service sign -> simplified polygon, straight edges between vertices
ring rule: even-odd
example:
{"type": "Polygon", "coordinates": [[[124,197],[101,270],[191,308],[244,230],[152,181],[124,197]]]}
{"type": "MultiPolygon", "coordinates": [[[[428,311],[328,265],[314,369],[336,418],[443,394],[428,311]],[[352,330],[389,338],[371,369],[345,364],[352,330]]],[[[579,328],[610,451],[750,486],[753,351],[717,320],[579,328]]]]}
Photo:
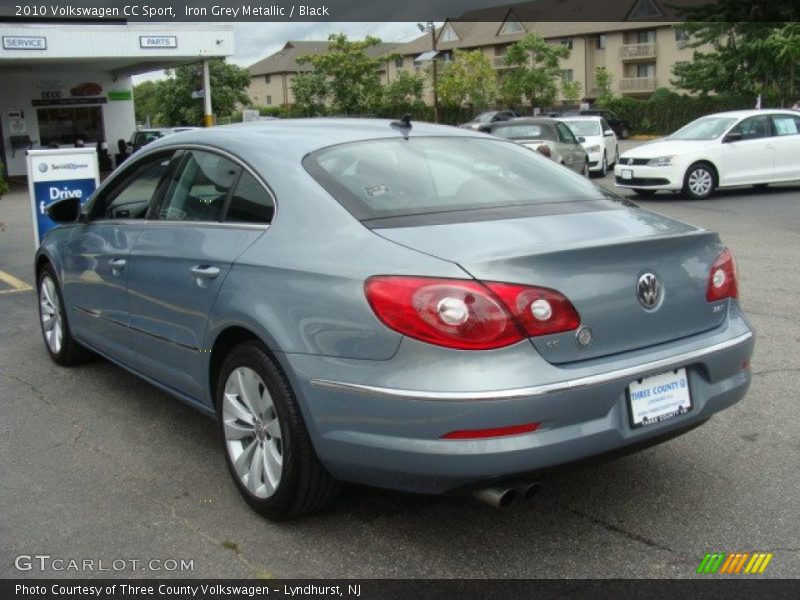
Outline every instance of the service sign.
{"type": "Polygon", "coordinates": [[[3,48],[6,50],[46,50],[47,48],[46,37],[30,36],[3,36],[2,39],[3,48]]]}
{"type": "Polygon", "coordinates": [[[31,150],[27,151],[27,167],[35,244],[37,248],[45,234],[57,224],[50,219],[46,212],[47,207],[54,202],[68,198],[78,198],[83,206],[99,184],[99,172],[96,148],[67,148],[65,149],[31,150]]]}

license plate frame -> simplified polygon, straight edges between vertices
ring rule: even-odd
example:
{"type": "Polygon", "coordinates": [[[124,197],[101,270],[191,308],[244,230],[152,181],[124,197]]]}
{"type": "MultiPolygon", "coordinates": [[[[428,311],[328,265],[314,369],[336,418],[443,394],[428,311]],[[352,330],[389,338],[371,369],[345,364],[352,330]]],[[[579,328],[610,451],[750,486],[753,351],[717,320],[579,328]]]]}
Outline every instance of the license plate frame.
{"type": "Polygon", "coordinates": [[[629,180],[633,179],[633,171],[630,169],[622,169],[621,172],[621,178],[624,180],[629,180]]]}
{"type": "Polygon", "coordinates": [[[692,400],[687,368],[681,368],[641,378],[630,383],[625,390],[631,429],[640,429],[669,420],[692,411],[694,406],[692,400]]]}

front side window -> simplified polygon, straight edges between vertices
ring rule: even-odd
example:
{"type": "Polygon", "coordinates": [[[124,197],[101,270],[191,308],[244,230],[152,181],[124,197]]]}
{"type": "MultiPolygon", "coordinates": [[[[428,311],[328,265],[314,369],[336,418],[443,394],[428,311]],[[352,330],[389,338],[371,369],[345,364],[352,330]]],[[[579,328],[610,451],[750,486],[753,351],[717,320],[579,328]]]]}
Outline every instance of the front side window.
{"type": "Polygon", "coordinates": [[[98,199],[91,209],[91,215],[93,219],[136,219],[145,218],[152,199],[168,171],[172,152],[168,152],[139,162],[132,170],[128,176],[123,175],[123,179],[119,185],[115,185],[110,191],[98,199]]]}
{"type": "Polygon", "coordinates": [[[240,167],[225,157],[208,152],[192,150],[186,153],[171,181],[156,216],[159,220],[182,221],[220,221],[228,195],[239,175],[240,167]]]}
{"type": "Polygon", "coordinates": [[[734,132],[742,134],[742,138],[746,140],[763,138],[772,136],[769,117],[766,114],[745,119],[732,129],[732,133],[734,132]]]}
{"type": "Polygon", "coordinates": [[[486,209],[516,208],[564,202],[608,199],[608,195],[583,178],[570,173],[524,146],[490,137],[484,139],[463,137],[411,137],[355,142],[322,149],[307,156],[303,163],[308,172],[340,203],[360,221],[436,214],[457,220],[459,212],[486,209]]]}

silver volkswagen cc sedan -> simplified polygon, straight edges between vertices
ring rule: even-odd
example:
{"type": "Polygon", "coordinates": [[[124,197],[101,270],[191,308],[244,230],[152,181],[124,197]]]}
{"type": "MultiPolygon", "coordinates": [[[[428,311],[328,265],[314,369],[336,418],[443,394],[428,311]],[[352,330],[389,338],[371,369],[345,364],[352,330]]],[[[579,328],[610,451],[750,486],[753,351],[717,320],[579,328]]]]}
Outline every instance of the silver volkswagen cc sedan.
{"type": "Polygon", "coordinates": [[[636,206],[512,142],[461,129],[405,121],[312,119],[228,126],[177,134],[151,143],[102,184],[85,206],[72,199],[51,204],[50,216],[62,225],[46,235],[35,257],[41,322],[47,352],[59,365],[74,365],[96,352],[219,421],[221,442],[234,482],[250,506],[277,520],[320,509],[333,501],[342,481],[421,493],[470,492],[501,506],[526,492],[536,475],[565,464],[651,445],[691,429],[742,398],[749,387],[754,335],[739,305],[735,259],[714,234],[636,206]]]}

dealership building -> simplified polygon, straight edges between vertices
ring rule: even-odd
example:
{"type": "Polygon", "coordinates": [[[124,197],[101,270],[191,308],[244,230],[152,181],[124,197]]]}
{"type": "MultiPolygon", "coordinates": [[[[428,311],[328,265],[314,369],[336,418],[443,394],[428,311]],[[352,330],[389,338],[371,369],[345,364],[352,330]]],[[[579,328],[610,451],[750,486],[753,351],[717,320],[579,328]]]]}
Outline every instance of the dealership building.
{"type": "Polygon", "coordinates": [[[26,176],[25,150],[32,148],[72,147],[80,140],[87,146],[106,141],[111,153],[115,152],[118,139],[129,139],[136,126],[134,113],[132,76],[212,58],[230,56],[234,53],[233,25],[191,24],[80,24],[0,23],[0,160],[5,163],[8,176],[26,176]]]}

